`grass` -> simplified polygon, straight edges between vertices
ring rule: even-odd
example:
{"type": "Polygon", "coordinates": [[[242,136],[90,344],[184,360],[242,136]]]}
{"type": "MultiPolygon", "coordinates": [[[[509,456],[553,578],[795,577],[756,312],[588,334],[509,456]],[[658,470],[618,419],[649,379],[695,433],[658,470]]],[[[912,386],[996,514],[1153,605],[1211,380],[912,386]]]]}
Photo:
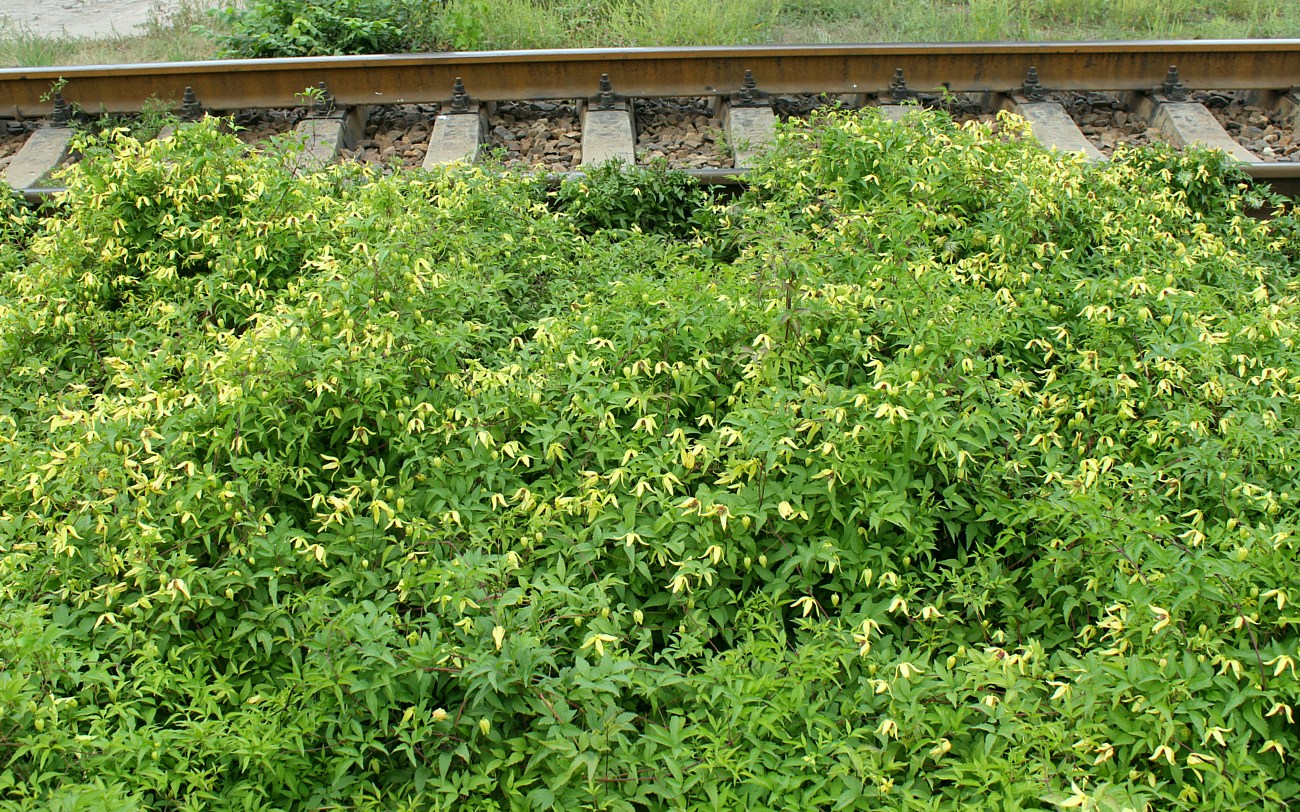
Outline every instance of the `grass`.
{"type": "MultiPolygon", "coordinates": [[[[1263,38],[1300,37],[1300,3],[1276,0],[968,0],[723,0],[712,4],[681,0],[435,0],[435,28],[424,38],[435,48],[462,50],[509,48],[586,47],[722,44],[922,41],[1263,38]]],[[[143,35],[93,39],[41,35],[24,29],[0,30],[0,65],[27,67],[47,65],[166,61],[212,58],[218,54],[214,42],[195,28],[210,27],[216,22],[205,11],[216,0],[184,0],[178,13],[152,21],[143,35]]]]}
{"type": "Polygon", "coordinates": [[[773,42],[918,41],[1084,40],[1263,38],[1300,37],[1300,4],[1270,0],[1076,0],[977,0],[966,2],[931,0],[806,0],[788,3],[772,32],[773,42]]]}

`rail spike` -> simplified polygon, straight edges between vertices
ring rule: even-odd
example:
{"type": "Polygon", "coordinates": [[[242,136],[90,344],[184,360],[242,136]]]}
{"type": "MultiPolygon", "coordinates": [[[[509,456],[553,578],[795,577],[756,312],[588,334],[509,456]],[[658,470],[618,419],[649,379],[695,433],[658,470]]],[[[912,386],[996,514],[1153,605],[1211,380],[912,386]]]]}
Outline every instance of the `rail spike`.
{"type": "Polygon", "coordinates": [[[889,86],[889,94],[892,101],[899,103],[915,99],[917,94],[908,88],[906,83],[903,68],[896,68],[893,77],[889,86]]]}
{"type": "Polygon", "coordinates": [[[192,87],[188,85],[184,91],[179,115],[182,121],[196,121],[202,116],[203,110],[192,87]]]}
{"type": "Polygon", "coordinates": [[[611,80],[608,74],[601,74],[596,95],[587,98],[586,103],[591,110],[612,111],[628,109],[628,99],[614,91],[611,80]]]}
{"type": "Polygon", "coordinates": [[[1186,101],[1189,96],[1187,88],[1181,82],[1177,66],[1170,66],[1162,85],[1162,91],[1165,96],[1173,101],[1186,101]]]}
{"type": "Polygon", "coordinates": [[[454,81],[450,106],[450,112],[454,114],[463,114],[471,112],[472,102],[461,77],[456,77],[454,81]]]}
{"type": "Polygon", "coordinates": [[[618,105],[618,99],[612,88],[612,83],[608,74],[601,74],[596,102],[597,109],[606,110],[610,110],[615,109],[618,105]]]}
{"type": "Polygon", "coordinates": [[[1028,70],[1022,89],[1023,96],[1030,101],[1045,101],[1048,97],[1048,90],[1041,84],[1036,67],[1031,66],[1028,70]]]}
{"type": "Polygon", "coordinates": [[[55,127],[66,127],[71,123],[72,111],[71,106],[64,98],[60,92],[53,93],[53,111],[50,120],[50,124],[55,127]]]}
{"type": "Polygon", "coordinates": [[[759,90],[752,70],[746,68],[742,83],[738,91],[732,95],[732,105],[739,107],[763,107],[768,105],[767,94],[759,90]]]}
{"type": "Polygon", "coordinates": [[[333,113],[335,109],[335,99],[329,91],[325,81],[322,80],[318,83],[314,97],[312,116],[322,118],[327,117],[333,113]]]}

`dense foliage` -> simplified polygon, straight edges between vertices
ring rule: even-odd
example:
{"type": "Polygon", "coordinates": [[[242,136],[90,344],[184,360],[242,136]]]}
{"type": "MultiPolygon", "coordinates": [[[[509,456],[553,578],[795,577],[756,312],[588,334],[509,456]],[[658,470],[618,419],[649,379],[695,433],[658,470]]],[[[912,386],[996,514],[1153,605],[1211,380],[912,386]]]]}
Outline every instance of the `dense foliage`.
{"type": "MultiPolygon", "coordinates": [[[[919,42],[1019,40],[1216,39],[1300,36],[1300,6],[1280,0],[971,0],[798,0],[721,0],[713,3],[673,0],[246,0],[218,10],[210,31],[198,26],[226,55],[263,57],[400,51],[715,45],[828,42],[919,42]]],[[[33,56],[16,41],[9,46],[20,61],[33,56]]],[[[8,44],[0,34],[0,59],[8,44]]],[[[46,60],[31,64],[62,64],[46,60]]]]}
{"type": "Polygon", "coordinates": [[[634,190],[603,174],[591,189],[620,208],[638,195],[655,202],[646,227],[601,228],[597,199],[471,168],[385,178],[348,167],[302,176],[274,153],[254,155],[210,125],[145,145],[119,134],[84,147],[59,218],[5,220],[0,311],[0,809],[1053,809],[1281,809],[1295,796],[1297,615],[1298,289],[1295,215],[1257,222],[1216,156],[1131,151],[1095,167],[1042,151],[1005,120],[999,133],[920,112],[902,127],[838,113],[789,132],[742,199],[708,211],[667,175],[638,175],[634,190]],[[691,234],[661,227],[665,201],[698,224],[691,234]]]}
{"type": "Polygon", "coordinates": [[[246,5],[232,5],[214,11],[218,30],[209,33],[226,56],[258,58],[361,54],[379,54],[420,50],[431,9],[431,3],[408,0],[254,0],[246,5]]]}
{"type": "Polygon", "coordinates": [[[653,45],[744,44],[767,41],[782,5],[774,0],[730,0],[722,4],[704,5],[686,0],[582,0],[560,3],[531,0],[332,0],[254,0],[213,11],[213,27],[196,29],[212,38],[224,56],[255,58],[457,50],[653,45]]]}
{"type": "Polygon", "coordinates": [[[661,161],[648,166],[630,166],[614,159],[561,182],[554,196],[555,207],[585,235],[621,236],[631,230],[685,238],[702,229],[709,230],[716,224],[717,216],[709,205],[710,194],[685,172],[667,172],[667,163],[661,161]]]}

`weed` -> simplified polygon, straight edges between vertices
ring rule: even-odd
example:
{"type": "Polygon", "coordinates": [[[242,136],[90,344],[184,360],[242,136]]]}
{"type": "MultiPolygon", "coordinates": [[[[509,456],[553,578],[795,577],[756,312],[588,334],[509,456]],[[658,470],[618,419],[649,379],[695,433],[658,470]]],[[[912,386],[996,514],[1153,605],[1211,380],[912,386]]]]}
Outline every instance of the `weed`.
{"type": "Polygon", "coordinates": [[[0,62],[19,65],[79,64],[207,58],[220,48],[231,55],[286,55],[453,49],[588,47],[638,45],[983,40],[1012,38],[1042,40],[1166,38],[1300,37],[1300,5],[1275,0],[1215,0],[1205,3],[1134,0],[1025,2],[1021,0],[884,0],[868,3],[857,0],[810,0],[804,3],[773,0],[724,0],[711,6],[670,0],[352,0],[339,3],[319,3],[308,0],[263,0],[218,11],[198,25],[204,0],[186,0],[177,15],[152,21],[145,35],[96,41],[40,36],[19,28],[0,34],[0,62]]]}
{"type": "Polygon", "coordinates": [[[565,180],[554,194],[557,209],[574,222],[584,233],[637,231],[684,238],[698,231],[703,220],[707,220],[712,210],[710,195],[683,171],[668,169],[666,162],[661,160],[646,166],[627,166],[619,161],[611,161],[587,170],[579,176],[565,180]]]}
{"type": "Polygon", "coordinates": [[[1282,809],[1296,794],[1297,621],[1300,396],[1295,213],[1255,221],[1247,206],[1279,202],[1240,183],[1220,153],[1124,150],[1100,166],[1012,137],[1027,125],[1004,115],[996,132],[919,109],[898,127],[871,111],[822,113],[784,126],[735,206],[717,211],[673,173],[602,167],[548,195],[539,179],[465,166],[391,176],[348,165],[306,174],[204,122],[152,143],[118,132],[81,140],[59,217],[36,220],[15,200],[0,201],[0,714],[5,809],[417,810],[562,809],[1282,809]]]}
{"type": "Polygon", "coordinates": [[[320,3],[309,0],[256,0],[245,7],[231,7],[214,12],[224,31],[214,36],[224,54],[241,57],[282,57],[400,52],[414,49],[424,32],[425,5],[414,0],[344,0],[340,2],[320,3]]]}

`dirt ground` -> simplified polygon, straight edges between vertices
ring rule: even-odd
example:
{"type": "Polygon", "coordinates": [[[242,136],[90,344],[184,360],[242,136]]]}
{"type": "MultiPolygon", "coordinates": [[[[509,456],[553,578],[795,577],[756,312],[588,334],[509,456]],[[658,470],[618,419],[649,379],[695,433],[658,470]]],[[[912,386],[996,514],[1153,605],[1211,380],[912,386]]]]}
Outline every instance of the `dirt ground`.
{"type": "Polygon", "coordinates": [[[20,27],[37,34],[95,37],[137,33],[151,18],[168,12],[178,6],[178,0],[0,0],[0,28],[20,27]]]}

